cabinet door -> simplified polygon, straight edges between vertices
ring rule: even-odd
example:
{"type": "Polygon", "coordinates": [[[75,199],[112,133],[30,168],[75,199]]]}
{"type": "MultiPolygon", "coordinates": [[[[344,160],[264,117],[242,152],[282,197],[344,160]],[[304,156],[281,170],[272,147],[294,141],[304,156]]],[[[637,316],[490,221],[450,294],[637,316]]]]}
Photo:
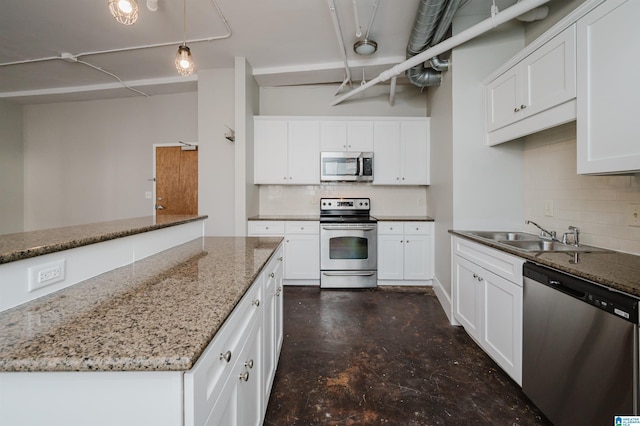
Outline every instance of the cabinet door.
{"type": "MultiPolygon", "coordinates": [[[[239,425],[258,426],[262,425],[263,401],[267,397],[263,393],[262,382],[261,333],[262,323],[259,321],[255,323],[239,361],[237,370],[238,374],[237,379],[239,383],[237,390],[238,415],[239,425]]],[[[230,377],[233,381],[234,376],[230,377]]]]}
{"type": "Polygon", "coordinates": [[[374,180],[373,184],[386,185],[400,184],[400,121],[382,121],[374,123],[374,180]]]}
{"type": "Polygon", "coordinates": [[[288,179],[288,129],[287,120],[254,120],[254,184],[280,184],[287,183],[288,179]]]}
{"type": "Polygon", "coordinates": [[[521,385],[522,365],[522,299],[523,295],[521,287],[483,269],[480,277],[484,285],[482,294],[483,318],[482,344],[485,350],[517,383],[521,385]]]}
{"type": "Polygon", "coordinates": [[[219,393],[219,398],[216,403],[204,424],[206,426],[233,425],[239,425],[240,423],[238,407],[238,395],[237,388],[240,383],[237,377],[234,375],[228,378],[226,383],[219,393]]]}
{"type": "Polygon", "coordinates": [[[347,128],[346,121],[320,121],[320,151],[347,151],[347,128]]]}
{"type": "Polygon", "coordinates": [[[480,268],[476,265],[459,256],[454,256],[454,275],[453,290],[454,316],[460,322],[470,336],[480,342],[481,326],[481,306],[482,282],[478,280],[480,268]]]}
{"type": "Polygon", "coordinates": [[[516,66],[498,77],[487,86],[487,130],[492,131],[512,123],[519,119],[519,115],[521,102],[521,78],[520,67],[516,66]]]}
{"type": "Polygon", "coordinates": [[[296,184],[320,184],[320,161],[319,146],[320,134],[318,121],[300,121],[294,120],[288,122],[288,173],[289,183],[296,184]]]}
{"type": "Polygon", "coordinates": [[[523,61],[522,66],[523,79],[521,109],[524,117],[538,113],[576,97],[575,40],[575,26],[571,26],[545,44],[530,55],[523,61]]]}
{"type": "Polygon", "coordinates": [[[403,270],[404,266],[404,239],[403,235],[379,235],[377,240],[378,246],[378,280],[404,280],[403,270]]]}
{"type": "Polygon", "coordinates": [[[263,391],[264,395],[269,395],[272,384],[272,379],[275,375],[276,363],[276,308],[277,298],[276,293],[278,285],[274,271],[273,270],[265,276],[263,322],[263,355],[264,387],[263,391]]]}
{"type": "Polygon", "coordinates": [[[408,121],[406,122],[401,122],[400,130],[401,161],[400,166],[401,174],[400,183],[408,185],[429,185],[429,125],[428,121],[408,121]]]}
{"type": "Polygon", "coordinates": [[[433,278],[431,244],[431,236],[427,235],[405,235],[404,260],[404,280],[428,280],[433,278]]]}
{"type": "Polygon", "coordinates": [[[347,151],[372,152],[373,150],[373,122],[365,120],[360,121],[347,121],[347,151]]]}
{"type": "Polygon", "coordinates": [[[636,0],[610,0],[603,3],[579,20],[577,24],[577,40],[578,82],[577,152],[578,156],[577,171],[581,174],[590,174],[640,171],[640,144],[638,139],[637,118],[637,101],[640,97],[640,86],[637,82],[637,71],[640,67],[640,56],[637,52],[640,35],[640,27],[637,20],[640,15],[640,2],[636,0]]]}
{"type": "Polygon", "coordinates": [[[320,256],[319,245],[319,235],[305,235],[287,234],[285,242],[285,271],[284,275],[285,279],[319,279],[320,268],[319,261],[320,256]]]}

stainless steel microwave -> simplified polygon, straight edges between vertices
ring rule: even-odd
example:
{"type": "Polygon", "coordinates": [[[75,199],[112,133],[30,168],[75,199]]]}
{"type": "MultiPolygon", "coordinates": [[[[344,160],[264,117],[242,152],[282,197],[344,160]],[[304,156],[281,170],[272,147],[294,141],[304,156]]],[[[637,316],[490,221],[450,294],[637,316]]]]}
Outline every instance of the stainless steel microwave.
{"type": "Polygon", "coordinates": [[[328,182],[343,181],[352,182],[369,182],[373,181],[373,152],[321,152],[321,182],[328,182]]]}

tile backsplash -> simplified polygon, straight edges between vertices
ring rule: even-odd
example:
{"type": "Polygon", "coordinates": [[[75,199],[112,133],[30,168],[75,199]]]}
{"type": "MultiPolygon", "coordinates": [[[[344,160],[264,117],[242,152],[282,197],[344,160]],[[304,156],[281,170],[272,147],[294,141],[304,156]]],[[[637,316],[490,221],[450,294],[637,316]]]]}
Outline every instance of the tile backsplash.
{"type": "Polygon", "coordinates": [[[414,186],[376,186],[369,184],[328,184],[304,186],[294,185],[289,186],[281,185],[266,185],[260,187],[260,215],[314,215],[319,214],[319,198],[338,197],[357,197],[370,198],[372,215],[401,215],[405,216],[426,215],[426,187],[414,186]]]}
{"type": "MultiPolygon", "coordinates": [[[[579,227],[582,243],[640,255],[640,227],[629,226],[629,218],[633,204],[640,206],[640,174],[613,176],[594,176],[578,175],[576,169],[576,130],[575,121],[528,137],[524,138],[525,206],[525,217],[557,232],[560,237],[570,224],[579,227]]],[[[530,224],[526,229],[531,232],[537,232],[530,224]]]]}

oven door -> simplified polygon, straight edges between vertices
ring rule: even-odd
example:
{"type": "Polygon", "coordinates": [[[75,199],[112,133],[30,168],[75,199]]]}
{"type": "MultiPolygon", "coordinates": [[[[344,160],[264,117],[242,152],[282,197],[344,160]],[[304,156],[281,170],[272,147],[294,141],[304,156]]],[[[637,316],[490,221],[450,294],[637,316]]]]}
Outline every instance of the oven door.
{"type": "Polygon", "coordinates": [[[320,237],[320,249],[321,253],[320,260],[321,270],[332,271],[377,271],[377,227],[376,223],[356,224],[332,224],[321,224],[320,237]]]}

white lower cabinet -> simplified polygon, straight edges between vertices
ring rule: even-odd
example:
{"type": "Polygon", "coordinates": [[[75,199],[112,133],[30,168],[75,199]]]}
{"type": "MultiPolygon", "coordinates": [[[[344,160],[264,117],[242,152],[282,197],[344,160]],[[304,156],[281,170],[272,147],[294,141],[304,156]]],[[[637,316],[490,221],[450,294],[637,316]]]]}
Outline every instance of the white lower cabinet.
{"type": "Polygon", "coordinates": [[[282,301],[281,292],[283,249],[281,245],[252,286],[242,299],[193,368],[184,374],[185,414],[185,425],[261,425],[265,413],[282,343],[282,301]]]}
{"type": "Polygon", "coordinates": [[[465,329],[468,333],[516,383],[521,384],[522,372],[522,300],[523,296],[522,279],[522,259],[458,237],[453,237],[453,289],[452,293],[453,316],[465,329]]]}
{"type": "Polygon", "coordinates": [[[318,285],[320,277],[319,226],[319,221],[248,221],[248,236],[280,236],[285,238],[284,251],[284,277],[286,284],[305,285],[318,285]]]}
{"type": "Polygon", "coordinates": [[[378,222],[378,280],[380,285],[394,285],[399,284],[420,285],[427,284],[433,277],[433,222],[378,222]]]}

